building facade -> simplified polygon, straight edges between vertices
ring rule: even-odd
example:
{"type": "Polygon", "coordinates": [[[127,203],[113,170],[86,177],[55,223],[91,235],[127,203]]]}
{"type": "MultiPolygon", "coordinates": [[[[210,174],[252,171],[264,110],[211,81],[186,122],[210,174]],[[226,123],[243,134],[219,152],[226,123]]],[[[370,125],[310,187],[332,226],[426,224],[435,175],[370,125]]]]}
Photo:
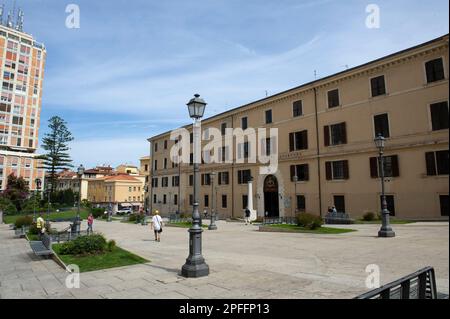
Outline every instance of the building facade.
{"type": "Polygon", "coordinates": [[[129,207],[136,211],[143,207],[143,189],[144,185],[143,180],[131,175],[123,174],[116,174],[97,178],[89,181],[88,186],[88,200],[95,205],[103,207],[111,206],[113,213],[125,207],[129,207]]]}
{"type": "Polygon", "coordinates": [[[10,19],[3,25],[3,7],[0,7],[0,54],[0,72],[2,79],[0,109],[0,190],[5,189],[8,175],[13,174],[23,177],[29,185],[30,189],[35,190],[35,178],[44,179],[44,170],[37,168],[40,166],[35,158],[37,154],[41,107],[42,91],[46,53],[44,45],[39,43],[30,35],[22,31],[21,12],[16,26],[10,19]]]}
{"type": "MultiPolygon", "coordinates": [[[[373,140],[380,133],[386,138],[385,161],[387,203],[391,214],[399,218],[422,219],[448,219],[449,180],[448,81],[448,35],[359,66],[231,110],[202,121],[202,133],[206,136],[209,127],[221,130],[226,143],[226,128],[278,128],[278,138],[257,140],[252,146],[249,142],[237,144],[236,139],[231,137],[232,152],[224,146],[221,157],[229,163],[200,164],[201,178],[199,202],[201,211],[215,206],[220,217],[241,217],[251,195],[258,216],[291,216],[301,211],[323,216],[331,205],[355,219],[367,212],[380,212],[381,208],[378,153],[373,140]],[[249,163],[246,159],[259,148],[268,153],[277,149],[278,167],[272,174],[260,174],[260,168],[265,164],[249,163]],[[248,194],[248,179],[253,177],[253,194],[248,194]],[[210,172],[216,172],[216,179],[211,183],[210,172]]],[[[170,149],[175,143],[167,132],[150,138],[152,164],[150,185],[151,209],[158,209],[164,214],[192,211],[193,166],[188,163],[177,165],[170,159],[170,149]]],[[[192,125],[184,127],[192,131],[192,125]]],[[[203,147],[209,141],[202,141],[203,147]]]]}

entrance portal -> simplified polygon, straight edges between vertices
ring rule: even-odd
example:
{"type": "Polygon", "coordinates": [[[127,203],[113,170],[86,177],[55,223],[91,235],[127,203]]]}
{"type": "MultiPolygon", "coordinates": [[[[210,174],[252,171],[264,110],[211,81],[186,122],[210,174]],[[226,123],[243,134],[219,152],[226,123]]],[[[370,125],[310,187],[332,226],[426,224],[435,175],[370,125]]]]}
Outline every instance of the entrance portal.
{"type": "Polygon", "coordinates": [[[267,217],[279,217],[279,201],[278,186],[278,182],[275,176],[270,175],[265,178],[264,183],[264,211],[268,213],[267,217]]]}

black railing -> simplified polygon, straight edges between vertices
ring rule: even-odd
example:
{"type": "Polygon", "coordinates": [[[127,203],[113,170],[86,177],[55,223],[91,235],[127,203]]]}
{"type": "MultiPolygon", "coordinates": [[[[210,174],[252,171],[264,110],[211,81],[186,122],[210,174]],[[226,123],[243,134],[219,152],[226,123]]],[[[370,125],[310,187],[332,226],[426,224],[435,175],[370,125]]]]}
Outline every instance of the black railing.
{"type": "Polygon", "coordinates": [[[289,224],[293,225],[297,224],[297,218],[295,217],[266,217],[263,219],[263,223],[264,225],[279,224],[289,224]]]}
{"type": "Polygon", "coordinates": [[[435,277],[435,273],[433,267],[426,267],[414,273],[387,284],[381,287],[360,295],[354,299],[437,299],[437,294],[435,277]]]}

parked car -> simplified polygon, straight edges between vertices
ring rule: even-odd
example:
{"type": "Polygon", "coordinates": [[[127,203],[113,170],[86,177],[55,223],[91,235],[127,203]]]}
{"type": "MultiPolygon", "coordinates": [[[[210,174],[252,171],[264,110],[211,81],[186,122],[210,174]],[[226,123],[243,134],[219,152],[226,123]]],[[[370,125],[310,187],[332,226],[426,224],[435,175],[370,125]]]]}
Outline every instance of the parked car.
{"type": "Polygon", "coordinates": [[[132,213],[132,212],[131,208],[123,208],[119,210],[115,213],[118,215],[128,215],[132,213]]]}

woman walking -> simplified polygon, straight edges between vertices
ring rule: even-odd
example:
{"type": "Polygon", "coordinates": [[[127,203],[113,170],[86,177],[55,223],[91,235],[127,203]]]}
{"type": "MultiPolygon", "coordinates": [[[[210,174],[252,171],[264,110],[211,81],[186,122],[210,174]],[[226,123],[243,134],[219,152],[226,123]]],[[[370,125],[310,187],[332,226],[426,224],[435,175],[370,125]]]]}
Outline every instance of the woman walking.
{"type": "Polygon", "coordinates": [[[162,231],[162,228],[163,224],[162,219],[159,215],[159,211],[157,210],[156,210],[153,217],[152,218],[152,224],[151,226],[154,231],[155,238],[155,242],[156,241],[160,242],[160,235],[162,231]]]}

